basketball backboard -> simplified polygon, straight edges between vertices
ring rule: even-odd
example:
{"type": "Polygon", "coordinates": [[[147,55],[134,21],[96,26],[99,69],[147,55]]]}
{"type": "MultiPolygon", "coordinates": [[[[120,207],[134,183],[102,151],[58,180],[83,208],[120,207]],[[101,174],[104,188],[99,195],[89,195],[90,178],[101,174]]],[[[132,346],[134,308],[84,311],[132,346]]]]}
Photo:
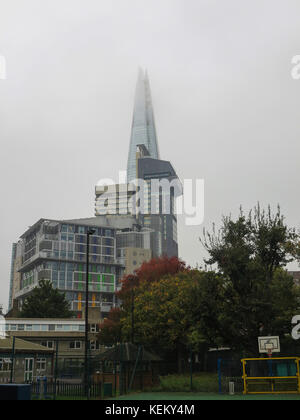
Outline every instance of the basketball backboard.
{"type": "Polygon", "coordinates": [[[258,340],[259,347],[259,351],[261,354],[280,353],[280,338],[278,337],[259,337],[258,340]]]}

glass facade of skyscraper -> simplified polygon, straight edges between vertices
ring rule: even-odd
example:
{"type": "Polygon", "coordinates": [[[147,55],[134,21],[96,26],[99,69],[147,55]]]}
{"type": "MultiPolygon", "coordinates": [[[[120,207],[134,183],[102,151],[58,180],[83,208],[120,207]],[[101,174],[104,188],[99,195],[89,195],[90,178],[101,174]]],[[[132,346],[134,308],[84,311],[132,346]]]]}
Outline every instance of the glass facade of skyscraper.
{"type": "Polygon", "coordinates": [[[128,183],[129,182],[137,178],[136,163],[137,146],[142,144],[145,145],[149,153],[151,158],[159,159],[159,154],[154,116],[152,102],[149,80],[147,74],[140,70],[136,91],[132,129],[127,170],[128,183]]]}

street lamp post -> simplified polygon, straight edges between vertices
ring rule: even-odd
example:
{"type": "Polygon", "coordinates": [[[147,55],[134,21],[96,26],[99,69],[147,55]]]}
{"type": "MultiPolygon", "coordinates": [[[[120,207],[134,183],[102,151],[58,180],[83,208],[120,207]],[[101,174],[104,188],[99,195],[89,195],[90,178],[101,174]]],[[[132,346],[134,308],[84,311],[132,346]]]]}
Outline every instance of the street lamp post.
{"type": "Polygon", "coordinates": [[[87,234],[87,239],[86,262],[86,291],[85,318],[85,385],[86,395],[88,399],[89,397],[89,361],[88,357],[89,345],[89,254],[90,240],[90,236],[94,234],[96,230],[90,229],[88,229],[87,234]]]}
{"type": "Polygon", "coordinates": [[[131,295],[131,341],[134,346],[134,319],[135,301],[134,290],[132,286],[131,295]]]}

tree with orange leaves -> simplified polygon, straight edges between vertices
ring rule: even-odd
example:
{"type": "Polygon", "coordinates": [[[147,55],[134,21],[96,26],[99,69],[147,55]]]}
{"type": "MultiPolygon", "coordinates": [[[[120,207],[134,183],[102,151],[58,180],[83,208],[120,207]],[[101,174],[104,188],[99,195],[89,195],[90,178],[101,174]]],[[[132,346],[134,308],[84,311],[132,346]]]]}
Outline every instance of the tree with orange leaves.
{"type": "Polygon", "coordinates": [[[189,271],[191,269],[182,261],[175,257],[171,258],[165,257],[160,257],[162,258],[153,259],[149,262],[144,263],[134,274],[124,277],[121,291],[117,293],[118,298],[122,301],[122,310],[118,309],[113,309],[100,327],[99,341],[103,344],[113,344],[121,342],[123,337],[126,340],[132,339],[133,333],[128,334],[124,333],[122,338],[121,319],[132,318],[134,299],[134,295],[138,289],[142,284],[149,285],[156,281],[158,281],[166,276],[175,275],[181,272],[189,271]]]}
{"type": "Polygon", "coordinates": [[[99,335],[101,339],[101,344],[109,346],[122,342],[122,329],[120,321],[121,320],[122,312],[119,308],[113,308],[110,312],[108,316],[100,326],[100,333],[99,335]]]}
{"type": "Polygon", "coordinates": [[[191,268],[186,266],[186,263],[176,257],[169,258],[164,256],[165,257],[156,258],[144,263],[134,274],[126,276],[122,282],[122,288],[120,292],[118,292],[118,296],[122,301],[128,297],[128,295],[131,296],[131,292],[132,288],[136,288],[144,282],[147,284],[150,284],[161,279],[166,276],[175,275],[181,272],[189,271],[191,268]]]}

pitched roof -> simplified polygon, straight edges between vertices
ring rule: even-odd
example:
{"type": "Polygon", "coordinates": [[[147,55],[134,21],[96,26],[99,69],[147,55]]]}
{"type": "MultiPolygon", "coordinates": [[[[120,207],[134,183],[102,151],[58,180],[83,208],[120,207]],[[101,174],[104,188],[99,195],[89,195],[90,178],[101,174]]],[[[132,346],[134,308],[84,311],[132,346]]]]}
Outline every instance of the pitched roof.
{"type": "MultiPolygon", "coordinates": [[[[15,343],[15,350],[20,352],[27,351],[32,351],[38,353],[53,353],[53,350],[35,343],[34,343],[16,338],[15,343]]],[[[11,352],[13,347],[13,338],[11,337],[6,337],[8,338],[0,339],[0,351],[7,351],[11,352]]]]}
{"type": "MultiPolygon", "coordinates": [[[[99,360],[115,361],[121,362],[119,361],[126,362],[136,362],[138,355],[140,347],[137,346],[130,343],[126,343],[124,344],[120,344],[111,349],[108,350],[99,356],[99,360]]],[[[153,354],[142,348],[142,361],[154,361],[158,362],[163,360],[156,355],[153,354]]]]}

